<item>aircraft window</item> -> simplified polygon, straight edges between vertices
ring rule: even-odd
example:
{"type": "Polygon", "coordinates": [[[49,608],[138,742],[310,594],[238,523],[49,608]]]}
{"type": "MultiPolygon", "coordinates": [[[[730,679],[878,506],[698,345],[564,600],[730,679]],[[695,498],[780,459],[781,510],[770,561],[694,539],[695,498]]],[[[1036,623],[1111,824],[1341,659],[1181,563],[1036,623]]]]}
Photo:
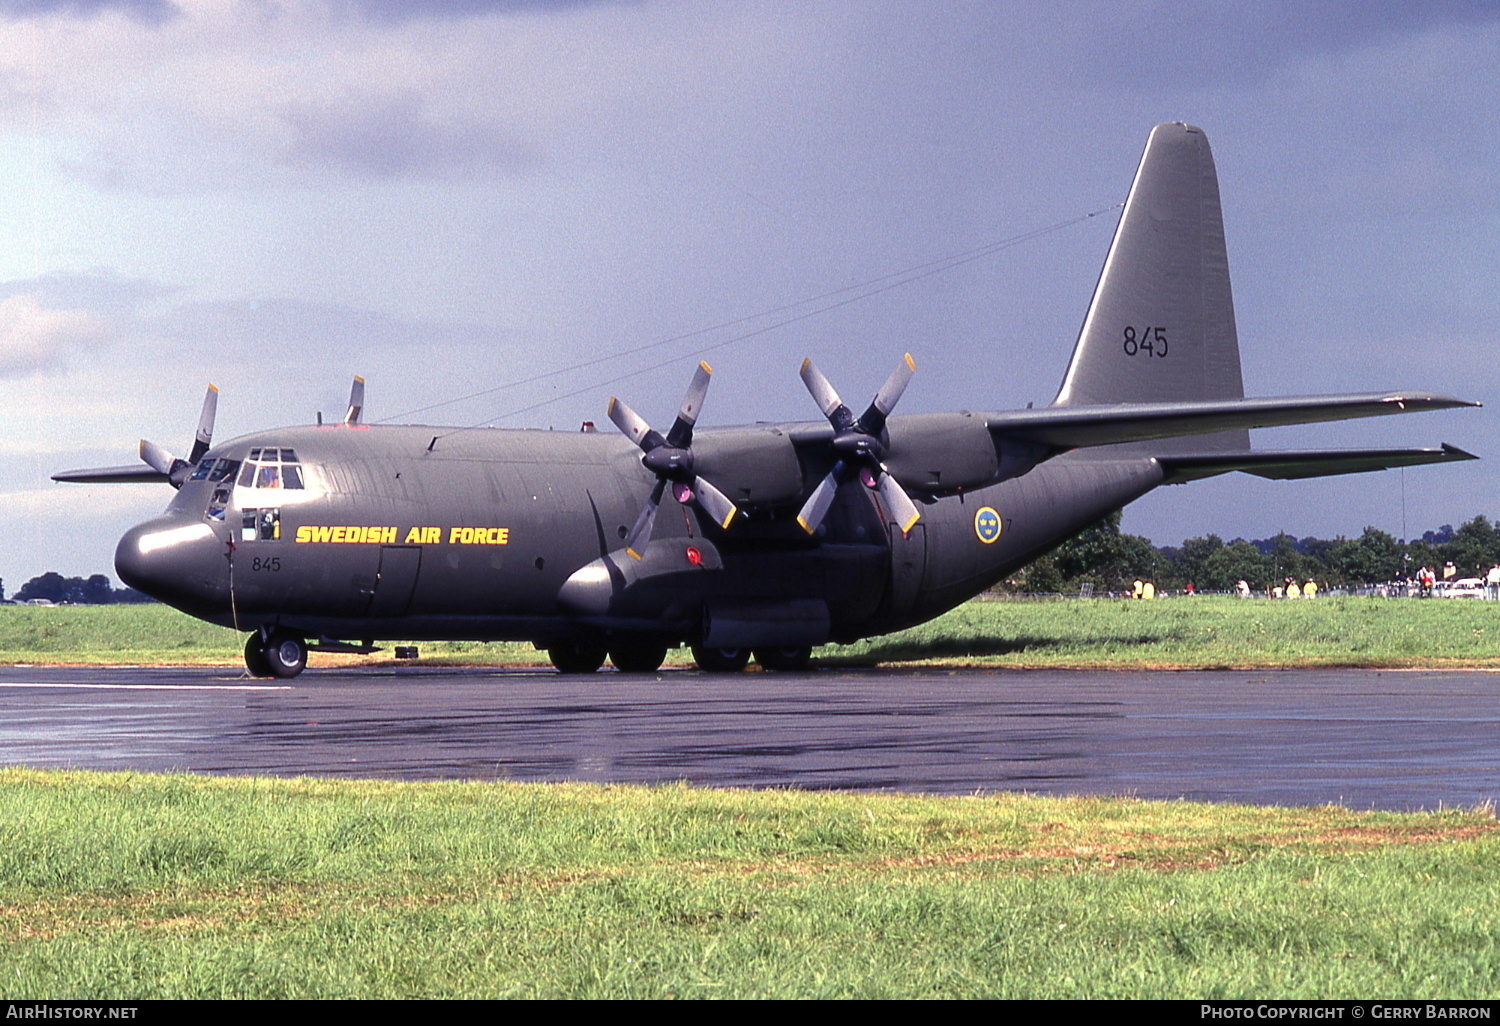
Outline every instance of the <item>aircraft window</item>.
{"type": "Polygon", "coordinates": [[[239,474],[238,485],[244,488],[268,488],[305,489],[305,483],[294,450],[269,447],[251,449],[250,455],[239,474]]]}
{"type": "Polygon", "coordinates": [[[280,509],[247,509],[242,511],[241,520],[241,529],[242,541],[269,540],[280,540],[280,509]]]}
{"type": "Polygon", "coordinates": [[[226,459],[205,458],[201,461],[190,480],[194,481],[207,480],[217,482],[233,476],[239,466],[238,462],[226,459]]]}

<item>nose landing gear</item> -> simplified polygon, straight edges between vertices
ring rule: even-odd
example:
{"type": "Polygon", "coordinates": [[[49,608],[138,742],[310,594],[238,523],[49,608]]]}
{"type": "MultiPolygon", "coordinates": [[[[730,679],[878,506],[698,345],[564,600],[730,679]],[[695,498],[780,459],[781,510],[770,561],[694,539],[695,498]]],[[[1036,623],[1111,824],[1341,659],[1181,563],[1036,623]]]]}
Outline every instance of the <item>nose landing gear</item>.
{"type": "Polygon", "coordinates": [[[244,653],[246,666],[251,676],[287,679],[297,676],[307,666],[308,648],[304,639],[284,631],[277,630],[264,637],[261,632],[254,633],[247,640],[244,653]]]}

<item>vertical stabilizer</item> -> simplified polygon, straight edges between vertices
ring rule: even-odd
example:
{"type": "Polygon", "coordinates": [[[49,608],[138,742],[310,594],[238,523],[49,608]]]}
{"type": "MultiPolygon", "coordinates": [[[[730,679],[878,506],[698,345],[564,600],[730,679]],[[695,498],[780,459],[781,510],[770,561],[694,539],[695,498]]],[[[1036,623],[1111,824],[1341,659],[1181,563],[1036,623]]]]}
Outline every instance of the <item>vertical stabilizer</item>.
{"type": "MultiPolygon", "coordinates": [[[[1207,138],[1199,128],[1179,123],[1159,124],[1151,133],[1055,405],[1060,406],[1235,399],[1244,396],[1216,170],[1207,138]]],[[[1232,451],[1249,448],[1247,430],[1132,445],[1130,450],[1155,453],[1232,451]]],[[[1119,454],[1123,447],[1100,450],[1100,456],[1119,454]]]]}

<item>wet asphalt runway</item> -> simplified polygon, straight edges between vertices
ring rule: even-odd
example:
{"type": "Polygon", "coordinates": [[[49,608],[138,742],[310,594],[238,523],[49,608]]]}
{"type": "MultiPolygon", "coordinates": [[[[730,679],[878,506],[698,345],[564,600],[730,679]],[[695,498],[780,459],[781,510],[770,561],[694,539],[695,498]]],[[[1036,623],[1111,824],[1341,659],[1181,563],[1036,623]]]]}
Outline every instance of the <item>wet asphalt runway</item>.
{"type": "Polygon", "coordinates": [[[0,668],[0,765],[237,774],[631,782],[687,781],[700,786],[875,790],[956,794],[1009,790],[1056,794],[1112,794],[1292,805],[1334,802],[1357,808],[1401,809],[1470,806],[1500,798],[1500,674],[1481,672],[1303,671],[1125,672],[858,670],[714,677],[683,670],[633,678],[609,673],[567,679],[546,671],[451,670],[414,666],[391,670],[312,670],[291,682],[249,681],[217,669],[0,668]]]}

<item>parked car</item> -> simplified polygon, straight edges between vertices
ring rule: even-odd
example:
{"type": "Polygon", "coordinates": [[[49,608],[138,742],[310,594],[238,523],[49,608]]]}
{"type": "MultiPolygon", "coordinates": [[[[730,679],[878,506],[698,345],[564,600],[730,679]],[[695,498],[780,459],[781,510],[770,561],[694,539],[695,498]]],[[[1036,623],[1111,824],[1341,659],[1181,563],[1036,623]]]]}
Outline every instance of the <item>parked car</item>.
{"type": "Polygon", "coordinates": [[[1485,584],[1482,578],[1475,577],[1458,579],[1448,582],[1442,593],[1443,597],[1452,598],[1485,598],[1485,584]]]}

